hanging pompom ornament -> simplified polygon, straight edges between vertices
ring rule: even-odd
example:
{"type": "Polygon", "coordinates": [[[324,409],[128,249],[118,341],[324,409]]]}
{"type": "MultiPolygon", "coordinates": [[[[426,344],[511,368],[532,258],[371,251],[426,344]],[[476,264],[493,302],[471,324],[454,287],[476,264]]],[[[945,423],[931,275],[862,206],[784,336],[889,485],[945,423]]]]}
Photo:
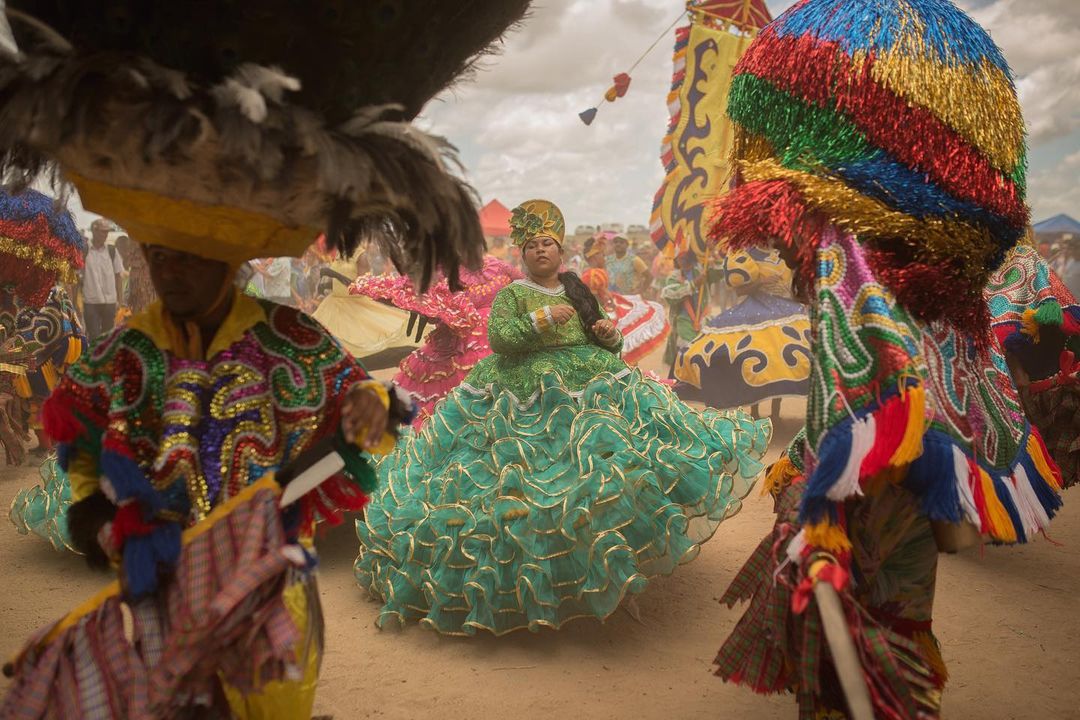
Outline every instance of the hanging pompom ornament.
{"type": "MultiPolygon", "coordinates": [[[[608,102],[612,102],[624,96],[628,90],[631,80],[629,74],[625,73],[620,73],[613,78],[613,84],[605,91],[604,100],[608,102]]],[[[591,125],[598,111],[598,107],[592,107],[578,114],[584,124],[591,125]]]]}
{"type": "Polygon", "coordinates": [[[605,92],[605,99],[609,102],[613,102],[617,99],[623,97],[627,93],[631,80],[630,76],[625,73],[620,73],[613,78],[613,85],[605,92]]]}
{"type": "MultiPolygon", "coordinates": [[[[604,93],[604,101],[613,102],[625,96],[628,91],[631,81],[630,74],[659,42],[661,38],[665,37],[671,30],[684,16],[686,12],[681,12],[674,21],[645,51],[631,66],[627,72],[623,72],[614,76],[612,84],[604,93]]],[[[579,113],[579,117],[585,125],[591,125],[598,112],[598,107],[591,107],[579,113]]]]}

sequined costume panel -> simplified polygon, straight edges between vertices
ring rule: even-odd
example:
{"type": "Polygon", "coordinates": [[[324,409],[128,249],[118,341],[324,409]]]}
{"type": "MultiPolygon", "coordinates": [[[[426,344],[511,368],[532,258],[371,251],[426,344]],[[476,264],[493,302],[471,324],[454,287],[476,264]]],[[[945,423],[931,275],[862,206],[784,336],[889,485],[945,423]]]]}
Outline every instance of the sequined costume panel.
{"type": "Polygon", "coordinates": [[[992,275],[985,293],[995,335],[1017,366],[1021,403],[1026,415],[1040,431],[1055,462],[1060,466],[1064,485],[1068,487],[1080,481],[1080,360],[1080,306],[1072,294],[1034,248],[1021,245],[1011,251],[1000,269],[992,275]]]}
{"type": "Polygon", "coordinates": [[[535,327],[529,315],[550,306],[571,304],[563,289],[547,289],[520,279],[500,291],[493,304],[488,323],[488,339],[494,354],[480,361],[464,381],[465,386],[475,391],[497,386],[524,401],[539,391],[541,379],[546,373],[557,373],[568,390],[580,392],[592,378],[603,372],[619,375],[626,374],[628,368],[618,355],[621,346],[609,349],[597,346],[589,339],[578,317],[543,332],[535,327]]]}
{"type": "Polygon", "coordinates": [[[71,471],[76,501],[95,489],[101,454],[110,452],[131,458],[165,500],[164,515],[182,518],[189,524],[204,518],[211,508],[268,473],[278,469],[318,439],[338,429],[340,396],[351,386],[368,376],[314,320],[288,307],[261,302],[266,318],[252,325],[237,340],[207,360],[184,360],[162,349],[143,332],[124,326],[95,342],[57,388],[87,431],[77,441],[71,471]]]}

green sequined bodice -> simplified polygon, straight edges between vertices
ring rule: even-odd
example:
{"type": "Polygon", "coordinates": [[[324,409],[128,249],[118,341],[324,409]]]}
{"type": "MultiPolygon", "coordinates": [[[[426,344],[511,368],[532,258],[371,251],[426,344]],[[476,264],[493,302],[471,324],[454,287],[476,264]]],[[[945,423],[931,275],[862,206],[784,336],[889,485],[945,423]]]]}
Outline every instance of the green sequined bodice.
{"type": "Polygon", "coordinates": [[[465,380],[466,390],[497,388],[511,392],[521,401],[529,400],[540,386],[540,378],[547,373],[557,373],[568,390],[574,392],[581,390],[593,378],[603,373],[624,374],[629,370],[618,355],[619,347],[607,349],[595,345],[586,334],[578,317],[565,324],[541,331],[530,315],[546,306],[572,305],[562,288],[547,290],[527,281],[515,281],[499,292],[494,301],[489,319],[488,335],[493,354],[479,362],[465,380]]]}

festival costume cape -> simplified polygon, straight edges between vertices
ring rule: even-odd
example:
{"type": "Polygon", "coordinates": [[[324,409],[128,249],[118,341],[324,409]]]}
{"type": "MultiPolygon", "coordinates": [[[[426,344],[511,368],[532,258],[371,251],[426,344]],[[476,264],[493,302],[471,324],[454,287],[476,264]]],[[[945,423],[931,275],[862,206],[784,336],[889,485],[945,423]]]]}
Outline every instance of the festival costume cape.
{"type": "MultiPolygon", "coordinates": [[[[928,647],[896,646],[884,632],[903,634],[905,618],[866,614],[888,608],[888,594],[870,604],[853,582],[863,566],[902,557],[905,546],[885,543],[889,518],[910,517],[922,530],[972,525],[992,543],[1023,542],[1045,529],[1060,505],[1061,478],[1038,432],[1027,422],[995,336],[983,294],[990,277],[1027,230],[1024,126],[1010,69],[989,35],[948,0],[801,0],[760,33],[735,68],[727,109],[736,126],[733,190],[717,202],[713,238],[730,250],[757,245],[765,239],[795,261],[797,281],[810,298],[811,360],[805,441],[799,460],[805,479],[798,494],[798,533],[782,538],[797,586],[830,581],[839,597],[876,715],[901,718],[936,717],[941,689],[945,679],[928,647]],[[861,558],[859,548],[878,537],[881,553],[861,558]]],[[[746,664],[721,663],[721,674],[764,693],[787,689],[799,694],[803,718],[830,704],[823,691],[837,688],[833,675],[755,674],[750,667],[763,657],[814,668],[824,658],[820,644],[802,648],[802,661],[762,634],[752,636],[753,614],[767,612],[770,586],[759,584],[747,616],[724,648],[744,644],[746,664]]],[[[817,604],[810,593],[787,605],[800,628],[816,621],[817,604]]],[[[935,564],[927,559],[908,568],[931,595],[935,564]]]]}
{"type": "Polygon", "coordinates": [[[712,407],[725,408],[753,404],[772,398],[806,395],[810,366],[810,324],[804,308],[791,299],[791,274],[775,251],[753,248],[728,254],[723,262],[724,281],[743,296],[734,306],[704,321],[701,332],[677,355],[672,373],[679,382],[675,391],[685,400],[703,402],[712,407]]]}

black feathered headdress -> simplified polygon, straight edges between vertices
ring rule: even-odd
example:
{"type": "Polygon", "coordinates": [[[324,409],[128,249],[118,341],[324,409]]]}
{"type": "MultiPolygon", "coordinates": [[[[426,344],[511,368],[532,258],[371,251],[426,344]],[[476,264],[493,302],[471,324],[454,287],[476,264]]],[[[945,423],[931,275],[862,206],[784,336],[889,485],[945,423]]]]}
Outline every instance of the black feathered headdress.
{"type": "Polygon", "coordinates": [[[417,130],[409,122],[430,98],[462,75],[525,12],[529,0],[176,0],[166,3],[112,0],[8,0],[7,13],[18,52],[0,50],[0,171],[9,186],[25,183],[44,172],[78,187],[85,206],[120,223],[136,240],[170,246],[235,263],[253,257],[299,254],[322,231],[336,248],[349,253],[363,240],[378,240],[395,264],[425,285],[436,266],[455,279],[458,264],[478,265],[484,248],[473,191],[455,174],[456,154],[450,143],[417,130]]]}

